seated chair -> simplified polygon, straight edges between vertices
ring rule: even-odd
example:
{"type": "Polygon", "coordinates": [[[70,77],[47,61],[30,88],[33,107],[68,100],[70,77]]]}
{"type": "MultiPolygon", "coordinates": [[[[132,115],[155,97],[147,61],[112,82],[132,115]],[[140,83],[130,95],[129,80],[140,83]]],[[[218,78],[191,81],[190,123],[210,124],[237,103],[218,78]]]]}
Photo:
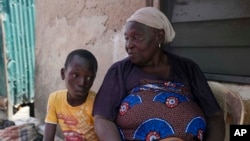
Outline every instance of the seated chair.
{"type": "Polygon", "coordinates": [[[215,97],[224,113],[225,127],[226,131],[225,136],[225,140],[223,141],[229,141],[229,132],[230,132],[229,128],[230,124],[239,124],[239,125],[243,124],[244,120],[244,118],[245,110],[243,101],[239,93],[230,89],[224,85],[218,82],[212,81],[208,81],[208,83],[211,89],[215,96],[215,97]]]}

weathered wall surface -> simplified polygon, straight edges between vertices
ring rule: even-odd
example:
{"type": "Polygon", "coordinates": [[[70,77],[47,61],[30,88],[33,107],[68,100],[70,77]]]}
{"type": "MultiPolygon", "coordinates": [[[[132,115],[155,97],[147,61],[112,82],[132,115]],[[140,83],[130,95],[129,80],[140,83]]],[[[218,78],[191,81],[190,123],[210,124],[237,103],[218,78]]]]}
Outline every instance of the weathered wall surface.
{"type": "Polygon", "coordinates": [[[126,56],[124,46],[122,28],[125,21],[135,10],[146,5],[146,1],[144,0],[137,1],[131,0],[76,0],[36,0],[36,48],[35,52],[36,58],[36,67],[35,106],[35,116],[43,122],[46,112],[46,107],[48,95],[53,91],[64,88],[64,83],[60,77],[60,70],[68,53],[77,48],[84,48],[90,50],[97,58],[99,65],[97,77],[93,86],[93,90],[97,91],[109,66],[115,61],[120,59],[126,56]]]}
{"type": "MultiPolygon", "coordinates": [[[[53,91],[64,88],[64,83],[60,77],[60,70],[63,65],[67,54],[72,50],[78,48],[84,48],[93,52],[96,56],[99,63],[99,68],[96,80],[92,88],[97,91],[109,66],[114,62],[126,56],[124,45],[122,29],[125,21],[136,9],[146,6],[146,0],[107,0],[109,1],[101,0],[37,0],[36,3],[36,79],[35,96],[35,116],[43,122],[46,112],[46,107],[48,95],[53,91]]],[[[223,83],[228,87],[238,91],[242,96],[244,100],[249,99],[250,85],[240,85],[223,83]]],[[[153,5],[157,7],[157,1],[154,1],[153,5]]]]}

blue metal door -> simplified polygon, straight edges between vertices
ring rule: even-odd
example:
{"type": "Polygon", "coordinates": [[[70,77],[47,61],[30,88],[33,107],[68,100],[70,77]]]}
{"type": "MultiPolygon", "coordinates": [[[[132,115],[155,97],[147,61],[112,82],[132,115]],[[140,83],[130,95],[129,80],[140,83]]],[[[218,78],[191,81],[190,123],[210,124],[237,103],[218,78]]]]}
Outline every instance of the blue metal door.
{"type": "Polygon", "coordinates": [[[0,70],[1,75],[0,80],[0,95],[7,97],[9,102],[9,108],[13,108],[11,107],[18,104],[33,102],[34,98],[34,79],[35,59],[34,55],[35,39],[35,18],[34,14],[35,10],[34,0],[0,0],[1,30],[0,43],[1,46],[0,70]]]}

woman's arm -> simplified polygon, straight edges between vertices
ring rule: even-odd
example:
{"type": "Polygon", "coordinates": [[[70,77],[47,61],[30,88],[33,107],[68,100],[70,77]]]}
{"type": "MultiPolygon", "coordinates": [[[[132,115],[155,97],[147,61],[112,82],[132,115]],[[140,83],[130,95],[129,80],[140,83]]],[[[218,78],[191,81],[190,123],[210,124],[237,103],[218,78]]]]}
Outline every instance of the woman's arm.
{"type": "Polygon", "coordinates": [[[225,133],[225,125],[224,116],[222,110],[217,101],[211,89],[208,84],[207,80],[205,76],[197,64],[193,64],[188,68],[190,68],[188,76],[190,76],[191,92],[193,93],[195,100],[200,107],[203,111],[206,116],[207,120],[207,130],[204,139],[206,141],[224,141],[225,133]]]}
{"type": "Polygon", "coordinates": [[[57,124],[56,126],[56,124],[46,123],[45,126],[45,132],[43,137],[43,141],[54,141],[56,129],[57,124]]]}
{"type": "Polygon", "coordinates": [[[205,141],[224,141],[225,135],[225,126],[224,117],[222,112],[217,112],[212,116],[208,117],[207,133],[206,134],[205,141]]]}
{"type": "Polygon", "coordinates": [[[114,122],[103,117],[99,115],[95,115],[94,118],[94,128],[97,135],[100,141],[121,141],[121,137],[117,128],[114,122]]]}

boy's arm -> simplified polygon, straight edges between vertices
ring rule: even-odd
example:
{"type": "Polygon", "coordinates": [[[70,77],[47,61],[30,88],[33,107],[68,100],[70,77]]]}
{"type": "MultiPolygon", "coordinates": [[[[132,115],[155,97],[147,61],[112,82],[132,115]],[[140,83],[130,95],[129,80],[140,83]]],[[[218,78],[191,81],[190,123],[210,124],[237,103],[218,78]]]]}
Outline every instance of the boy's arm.
{"type": "Polygon", "coordinates": [[[121,137],[117,128],[114,122],[107,119],[99,115],[95,115],[94,118],[94,128],[97,135],[100,141],[121,141],[121,137]]]}
{"type": "Polygon", "coordinates": [[[45,126],[45,132],[43,137],[43,141],[54,141],[55,135],[57,124],[46,123],[45,126]]]}

